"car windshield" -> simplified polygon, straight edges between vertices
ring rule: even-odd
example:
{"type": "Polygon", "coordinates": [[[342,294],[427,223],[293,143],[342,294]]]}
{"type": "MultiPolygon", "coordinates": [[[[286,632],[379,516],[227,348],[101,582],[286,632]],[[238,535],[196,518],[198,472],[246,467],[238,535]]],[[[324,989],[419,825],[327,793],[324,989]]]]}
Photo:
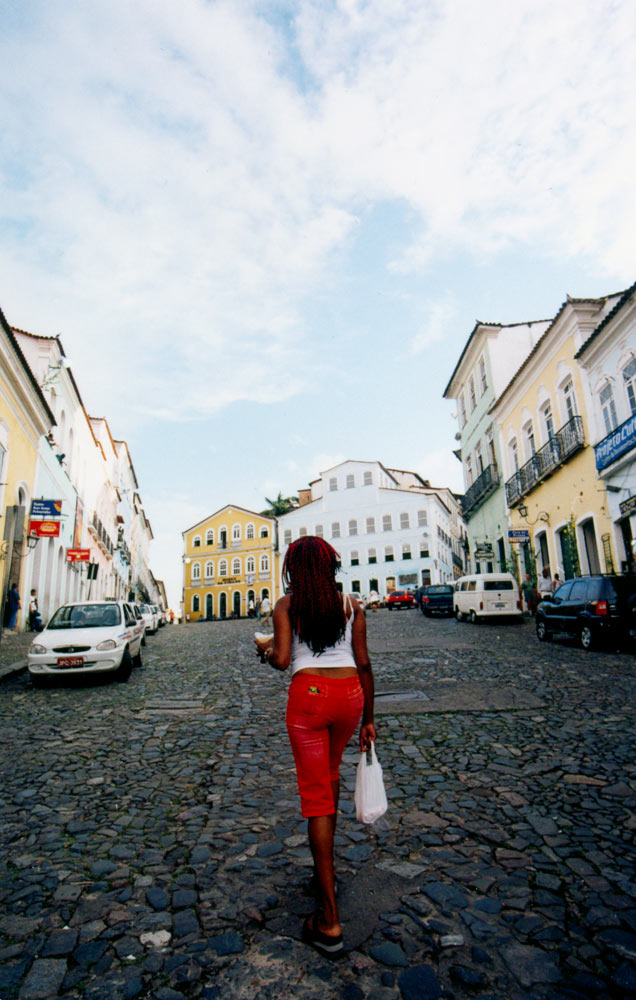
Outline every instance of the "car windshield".
{"type": "Polygon", "coordinates": [[[427,595],[452,594],[453,590],[452,586],[446,585],[440,585],[436,586],[429,586],[426,591],[427,595]]]}
{"type": "Polygon", "coordinates": [[[48,629],[67,629],[118,626],[121,621],[121,613],[118,605],[105,603],[103,604],[91,604],[63,606],[56,611],[48,625],[48,629]]]}
{"type": "Polygon", "coordinates": [[[510,580],[486,580],[484,583],[484,591],[490,591],[513,590],[514,586],[513,582],[510,580]]]}

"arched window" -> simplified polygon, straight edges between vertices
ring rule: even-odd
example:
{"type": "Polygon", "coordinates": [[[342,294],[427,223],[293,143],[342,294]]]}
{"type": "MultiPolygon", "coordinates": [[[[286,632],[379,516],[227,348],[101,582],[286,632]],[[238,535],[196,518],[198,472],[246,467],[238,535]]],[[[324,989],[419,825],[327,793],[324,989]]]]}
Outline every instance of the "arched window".
{"type": "Polygon", "coordinates": [[[249,523],[246,528],[246,539],[251,540],[255,538],[255,527],[253,523],[249,523]]]}
{"type": "Polygon", "coordinates": [[[192,580],[199,580],[201,573],[201,568],[200,563],[196,562],[192,564],[192,580]]]}
{"type": "Polygon", "coordinates": [[[267,554],[263,554],[260,558],[260,572],[265,573],[269,572],[269,558],[267,554]]]}
{"type": "Polygon", "coordinates": [[[235,558],[232,562],[232,576],[240,576],[241,570],[241,562],[239,558],[235,558]]]}
{"type": "Polygon", "coordinates": [[[196,535],[193,539],[193,547],[200,547],[201,545],[201,537],[200,535],[196,535]]]}
{"type": "Polygon", "coordinates": [[[214,577],[214,564],[212,561],[208,561],[205,565],[205,578],[210,579],[214,577]]]}
{"type": "Polygon", "coordinates": [[[200,608],[200,600],[199,595],[195,594],[192,598],[192,602],[191,606],[192,612],[199,612],[200,608]]]}
{"type": "Polygon", "coordinates": [[[241,528],[240,524],[234,524],[232,528],[232,541],[241,541],[241,528]]]}
{"type": "Polygon", "coordinates": [[[219,576],[224,577],[228,575],[227,570],[227,561],[224,559],[219,562],[219,576]]]}
{"type": "Polygon", "coordinates": [[[611,381],[607,380],[600,391],[599,397],[606,433],[609,434],[617,427],[618,421],[613,391],[613,386],[611,381]]]}
{"type": "Polygon", "coordinates": [[[246,563],[246,573],[255,573],[255,560],[253,556],[248,556],[246,563]]]}
{"type": "Polygon", "coordinates": [[[214,543],[214,530],[209,528],[206,534],[206,545],[213,545],[214,543]]]}
{"type": "Polygon", "coordinates": [[[623,379],[629,407],[631,415],[636,413],[636,357],[632,357],[623,370],[623,379]]]}

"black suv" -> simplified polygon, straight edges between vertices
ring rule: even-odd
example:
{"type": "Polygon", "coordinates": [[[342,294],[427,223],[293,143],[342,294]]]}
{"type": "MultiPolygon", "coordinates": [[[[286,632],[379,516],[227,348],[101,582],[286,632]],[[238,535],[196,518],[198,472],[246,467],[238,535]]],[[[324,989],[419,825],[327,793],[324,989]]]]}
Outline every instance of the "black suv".
{"type": "Polygon", "coordinates": [[[554,633],[566,633],[576,636],[584,649],[588,650],[602,642],[612,641],[618,644],[625,644],[636,637],[636,576],[592,575],[566,581],[549,597],[541,601],[536,612],[536,629],[538,638],[542,641],[548,641],[554,633]]]}
{"type": "Polygon", "coordinates": [[[421,610],[424,615],[429,617],[434,614],[442,614],[453,615],[454,613],[453,601],[454,597],[454,586],[442,584],[440,585],[430,585],[424,588],[421,598],[421,610]]]}

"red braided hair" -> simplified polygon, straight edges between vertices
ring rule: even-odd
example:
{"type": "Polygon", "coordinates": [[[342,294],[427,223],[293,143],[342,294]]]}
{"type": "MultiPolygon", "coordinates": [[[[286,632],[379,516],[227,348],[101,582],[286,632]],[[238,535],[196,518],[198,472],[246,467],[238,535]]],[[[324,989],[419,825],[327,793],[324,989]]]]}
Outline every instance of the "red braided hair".
{"type": "Polygon", "coordinates": [[[346,620],[342,598],[334,579],[340,565],[338,553],[323,539],[316,536],[302,536],[289,546],[283,564],[283,583],[291,588],[290,617],[292,628],[314,653],[320,654],[328,647],[334,646],[345,634],[346,620]]]}

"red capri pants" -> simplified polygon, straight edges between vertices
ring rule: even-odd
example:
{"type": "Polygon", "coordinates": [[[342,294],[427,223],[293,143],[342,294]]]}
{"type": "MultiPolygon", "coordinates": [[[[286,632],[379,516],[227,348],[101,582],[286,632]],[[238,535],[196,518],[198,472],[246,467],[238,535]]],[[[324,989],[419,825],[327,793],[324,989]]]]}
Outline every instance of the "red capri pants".
{"type": "Polygon", "coordinates": [[[364,696],[358,676],[334,678],[301,672],[293,677],[290,685],[286,717],[287,728],[295,761],[303,817],[325,816],[335,813],[332,783],[338,780],[341,760],[344,749],[360,721],[364,703],[364,696]]]}

